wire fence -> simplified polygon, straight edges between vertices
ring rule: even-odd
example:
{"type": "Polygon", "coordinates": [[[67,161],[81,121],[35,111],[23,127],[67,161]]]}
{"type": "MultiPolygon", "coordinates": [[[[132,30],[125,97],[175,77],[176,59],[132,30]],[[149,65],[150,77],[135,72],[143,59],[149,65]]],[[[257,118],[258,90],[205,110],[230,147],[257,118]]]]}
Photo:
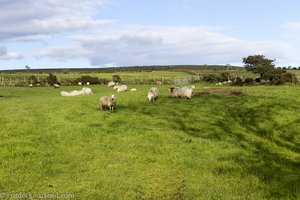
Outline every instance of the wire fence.
{"type": "MultiPolygon", "coordinates": [[[[128,84],[187,84],[195,82],[196,80],[200,80],[202,78],[199,76],[175,77],[156,76],[152,77],[146,76],[148,77],[142,76],[126,76],[122,77],[122,82],[128,84]]],[[[22,87],[30,86],[29,85],[31,80],[27,77],[10,77],[0,76],[0,86],[22,87]]],[[[57,76],[57,80],[62,84],[60,85],[71,85],[75,83],[72,79],[62,78],[59,76],[57,76]]],[[[37,77],[37,81],[38,83],[42,82],[43,78],[37,77]]],[[[111,80],[108,80],[108,79],[103,82],[105,83],[111,80]]],[[[40,85],[46,85],[48,84],[40,83],[42,84],[37,84],[40,85]]]]}

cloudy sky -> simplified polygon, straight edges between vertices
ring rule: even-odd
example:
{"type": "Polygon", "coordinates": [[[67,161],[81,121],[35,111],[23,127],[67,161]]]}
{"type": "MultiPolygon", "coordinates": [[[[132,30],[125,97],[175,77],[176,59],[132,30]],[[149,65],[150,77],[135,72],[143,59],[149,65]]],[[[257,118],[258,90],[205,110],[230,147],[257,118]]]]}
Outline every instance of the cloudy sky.
{"type": "Polygon", "coordinates": [[[65,0],[0,0],[0,69],[24,69],[25,65],[35,68],[96,67],[142,65],[203,64],[241,64],[242,58],[254,54],[264,54],[267,58],[276,59],[277,66],[300,66],[300,23],[299,0],[206,0],[65,0]]]}

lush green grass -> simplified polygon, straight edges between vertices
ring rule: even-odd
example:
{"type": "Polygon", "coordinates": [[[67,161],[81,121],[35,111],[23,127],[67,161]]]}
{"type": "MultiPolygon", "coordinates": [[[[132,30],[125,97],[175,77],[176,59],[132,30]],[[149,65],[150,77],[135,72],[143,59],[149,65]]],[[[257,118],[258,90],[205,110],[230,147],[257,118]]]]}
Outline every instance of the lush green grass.
{"type": "MultiPolygon", "coordinates": [[[[156,102],[151,103],[146,100],[147,90],[153,85],[129,85],[139,90],[135,92],[115,93],[119,104],[114,112],[98,110],[98,100],[100,96],[114,93],[106,86],[91,86],[95,94],[91,96],[69,97],[59,97],[60,90],[80,89],[76,87],[64,87],[60,89],[46,88],[0,88],[0,109],[0,161],[0,193],[57,193],[70,193],[75,195],[76,199],[295,199],[300,198],[299,184],[300,180],[300,86],[259,86],[238,88],[245,94],[238,96],[220,93],[196,97],[191,100],[169,98],[168,85],[158,85],[161,94],[156,102]]],[[[217,87],[212,85],[196,85],[196,89],[201,91],[205,87],[217,87]]]]}

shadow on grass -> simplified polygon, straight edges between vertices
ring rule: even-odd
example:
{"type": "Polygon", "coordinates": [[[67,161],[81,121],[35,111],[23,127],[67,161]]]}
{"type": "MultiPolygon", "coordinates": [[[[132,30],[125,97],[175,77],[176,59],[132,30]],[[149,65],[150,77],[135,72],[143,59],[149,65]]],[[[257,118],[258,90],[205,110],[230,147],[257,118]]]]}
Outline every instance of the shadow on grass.
{"type": "MultiPolygon", "coordinates": [[[[252,97],[245,95],[238,97],[226,95],[221,96],[215,95],[205,97],[206,103],[202,102],[202,106],[209,106],[210,114],[206,113],[208,118],[211,123],[207,125],[209,129],[200,129],[193,121],[189,122],[179,117],[170,117],[168,118],[174,120],[177,125],[177,129],[183,131],[187,134],[194,137],[202,137],[206,139],[231,142],[236,144],[247,151],[248,155],[241,154],[235,155],[225,158],[225,160],[233,160],[240,166],[242,166],[244,173],[253,175],[259,178],[262,182],[268,186],[267,198],[281,199],[283,198],[294,199],[299,198],[300,184],[300,160],[299,156],[300,150],[299,143],[296,139],[299,133],[299,127],[300,119],[295,116],[290,117],[287,123],[278,123],[278,115],[282,114],[281,111],[289,110],[296,115],[299,108],[296,102],[293,104],[288,104],[279,99],[264,97],[252,97]]],[[[177,107],[177,113],[186,112],[192,109],[191,105],[188,109],[177,107]]],[[[286,116],[279,116],[283,118],[286,116]]]]}

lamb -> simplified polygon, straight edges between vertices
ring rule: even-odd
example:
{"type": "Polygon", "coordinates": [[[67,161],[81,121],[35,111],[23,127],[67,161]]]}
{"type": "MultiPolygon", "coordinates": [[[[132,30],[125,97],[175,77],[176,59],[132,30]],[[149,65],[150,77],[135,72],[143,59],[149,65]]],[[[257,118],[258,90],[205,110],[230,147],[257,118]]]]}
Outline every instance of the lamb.
{"type": "Polygon", "coordinates": [[[154,101],[158,96],[158,89],[156,87],[152,87],[148,92],[148,93],[147,97],[149,101],[154,101]]]}
{"type": "Polygon", "coordinates": [[[128,88],[127,85],[122,85],[118,87],[117,92],[120,92],[127,91],[128,88]]]}
{"type": "Polygon", "coordinates": [[[100,109],[103,110],[104,108],[108,108],[111,111],[113,111],[114,107],[115,109],[116,103],[116,97],[113,95],[109,96],[103,96],[99,99],[100,105],[100,109]]]}
{"type": "Polygon", "coordinates": [[[175,87],[174,86],[169,89],[169,90],[171,93],[172,97],[183,98],[191,99],[192,97],[193,91],[193,87],[191,86],[177,87],[179,86],[175,87]]]}

